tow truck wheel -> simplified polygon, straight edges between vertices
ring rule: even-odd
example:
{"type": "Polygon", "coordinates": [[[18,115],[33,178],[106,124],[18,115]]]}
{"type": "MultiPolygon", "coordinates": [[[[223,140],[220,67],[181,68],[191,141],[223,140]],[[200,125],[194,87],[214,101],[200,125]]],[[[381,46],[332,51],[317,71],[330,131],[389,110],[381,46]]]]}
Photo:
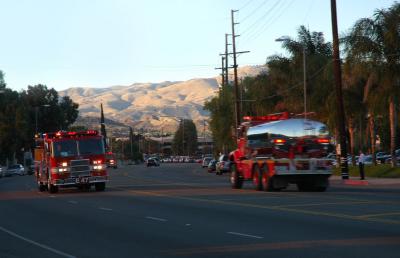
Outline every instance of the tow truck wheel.
{"type": "Polygon", "coordinates": [[[265,166],[260,170],[262,171],[262,175],[261,180],[264,191],[272,191],[274,190],[273,185],[273,178],[271,178],[268,174],[268,170],[265,166]]]}
{"type": "Polygon", "coordinates": [[[105,182],[101,183],[95,183],[95,190],[98,191],[104,191],[106,187],[106,186],[105,182]]]}
{"type": "Polygon", "coordinates": [[[257,165],[253,167],[253,183],[255,190],[260,191],[263,189],[262,178],[262,171],[260,171],[260,169],[257,165]]]}
{"type": "Polygon", "coordinates": [[[231,172],[230,179],[232,188],[235,189],[241,189],[243,184],[243,180],[239,175],[239,171],[238,173],[237,168],[235,164],[231,164],[230,170],[231,172]]]}

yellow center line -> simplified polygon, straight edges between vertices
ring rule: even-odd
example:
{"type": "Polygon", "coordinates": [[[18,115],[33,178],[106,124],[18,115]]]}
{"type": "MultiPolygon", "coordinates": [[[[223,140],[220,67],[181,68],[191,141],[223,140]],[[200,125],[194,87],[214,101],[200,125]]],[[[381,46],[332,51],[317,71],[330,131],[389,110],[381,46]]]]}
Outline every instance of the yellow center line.
{"type": "Polygon", "coordinates": [[[233,206],[246,207],[263,209],[275,211],[283,211],[287,212],[304,214],[308,215],[323,216],[337,218],[353,220],[360,221],[374,222],[378,222],[388,224],[393,224],[400,225],[400,221],[385,219],[374,218],[359,216],[338,213],[315,211],[300,209],[290,208],[282,206],[271,206],[255,204],[236,202],[206,199],[189,197],[183,196],[169,195],[165,193],[154,192],[150,191],[136,190],[129,190],[121,189],[133,194],[140,195],[160,197],[182,200],[201,202],[207,203],[228,205],[233,206]]]}
{"type": "Polygon", "coordinates": [[[400,215],[400,212],[389,212],[391,213],[386,213],[370,214],[358,216],[360,218],[367,218],[380,217],[385,216],[400,215]]]}
{"type": "Polygon", "coordinates": [[[373,237],[369,238],[338,239],[311,240],[280,242],[271,242],[247,244],[235,245],[213,246],[204,246],[192,248],[177,249],[173,249],[162,251],[160,252],[165,254],[174,255],[185,256],[206,254],[219,253],[227,253],[256,251],[277,250],[303,249],[307,248],[324,247],[364,246],[376,245],[380,245],[384,246],[389,245],[399,245],[400,237],[373,237]]]}

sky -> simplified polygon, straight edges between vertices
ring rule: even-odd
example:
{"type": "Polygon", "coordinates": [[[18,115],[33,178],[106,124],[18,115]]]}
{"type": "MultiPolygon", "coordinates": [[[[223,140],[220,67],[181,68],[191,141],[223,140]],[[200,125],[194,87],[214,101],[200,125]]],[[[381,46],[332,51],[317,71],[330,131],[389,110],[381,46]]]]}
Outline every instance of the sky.
{"type": "MultiPolygon", "coordinates": [[[[221,58],[219,54],[225,52],[225,33],[231,33],[231,10],[235,8],[236,33],[240,35],[236,39],[237,51],[251,51],[238,57],[238,66],[265,64],[267,57],[274,54],[284,54],[280,43],[274,40],[284,35],[295,38],[300,25],[305,25],[311,31],[322,31],[329,42],[332,37],[330,7],[330,0],[142,0],[0,0],[0,70],[4,71],[7,87],[17,90],[27,89],[27,85],[45,84],[49,88],[61,90],[73,87],[104,87],[137,83],[186,80],[196,78],[206,78],[218,76],[219,71],[214,69],[221,66],[221,58]]],[[[338,28],[340,33],[346,33],[358,19],[372,16],[375,10],[390,7],[395,1],[383,0],[337,0],[338,28]]]]}

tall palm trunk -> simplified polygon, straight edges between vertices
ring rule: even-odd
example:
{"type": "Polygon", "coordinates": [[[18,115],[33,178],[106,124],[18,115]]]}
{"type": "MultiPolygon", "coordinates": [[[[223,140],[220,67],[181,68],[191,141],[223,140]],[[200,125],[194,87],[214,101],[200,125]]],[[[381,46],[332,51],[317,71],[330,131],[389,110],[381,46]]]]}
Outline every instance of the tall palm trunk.
{"type": "Polygon", "coordinates": [[[376,144],[376,140],[375,135],[376,137],[375,130],[375,123],[373,115],[370,115],[369,120],[370,125],[369,130],[370,128],[371,150],[372,160],[374,165],[377,165],[376,160],[375,152],[376,152],[375,148],[376,144]]]}
{"type": "Polygon", "coordinates": [[[390,135],[391,133],[390,142],[391,164],[392,167],[396,167],[397,165],[397,161],[395,153],[396,141],[396,124],[397,120],[396,117],[396,110],[395,101],[393,97],[390,97],[389,100],[389,110],[390,130],[390,135]]]}

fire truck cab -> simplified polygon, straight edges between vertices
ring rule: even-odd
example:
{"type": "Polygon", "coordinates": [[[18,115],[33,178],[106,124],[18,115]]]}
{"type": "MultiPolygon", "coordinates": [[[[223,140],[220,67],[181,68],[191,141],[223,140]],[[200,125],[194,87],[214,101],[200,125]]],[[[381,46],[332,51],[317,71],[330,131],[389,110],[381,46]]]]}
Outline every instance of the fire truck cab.
{"type": "Polygon", "coordinates": [[[232,188],[241,188],[244,181],[252,181],[256,190],[274,191],[284,189],[290,184],[296,184],[300,191],[325,191],[329,184],[329,178],[331,174],[332,160],[325,158],[329,152],[333,150],[333,146],[326,125],[317,121],[292,116],[287,112],[257,117],[244,116],[244,121],[238,129],[238,148],[230,153],[231,169],[231,174],[230,179],[232,188]]]}
{"type": "Polygon", "coordinates": [[[81,189],[90,189],[91,186],[95,186],[96,191],[104,191],[108,180],[107,170],[106,169],[105,150],[102,137],[96,130],[89,130],[84,132],[69,132],[61,131],[54,133],[47,133],[36,137],[35,162],[35,172],[37,184],[40,191],[44,191],[47,189],[50,193],[54,193],[58,191],[60,187],[77,187],[81,189]]]}

